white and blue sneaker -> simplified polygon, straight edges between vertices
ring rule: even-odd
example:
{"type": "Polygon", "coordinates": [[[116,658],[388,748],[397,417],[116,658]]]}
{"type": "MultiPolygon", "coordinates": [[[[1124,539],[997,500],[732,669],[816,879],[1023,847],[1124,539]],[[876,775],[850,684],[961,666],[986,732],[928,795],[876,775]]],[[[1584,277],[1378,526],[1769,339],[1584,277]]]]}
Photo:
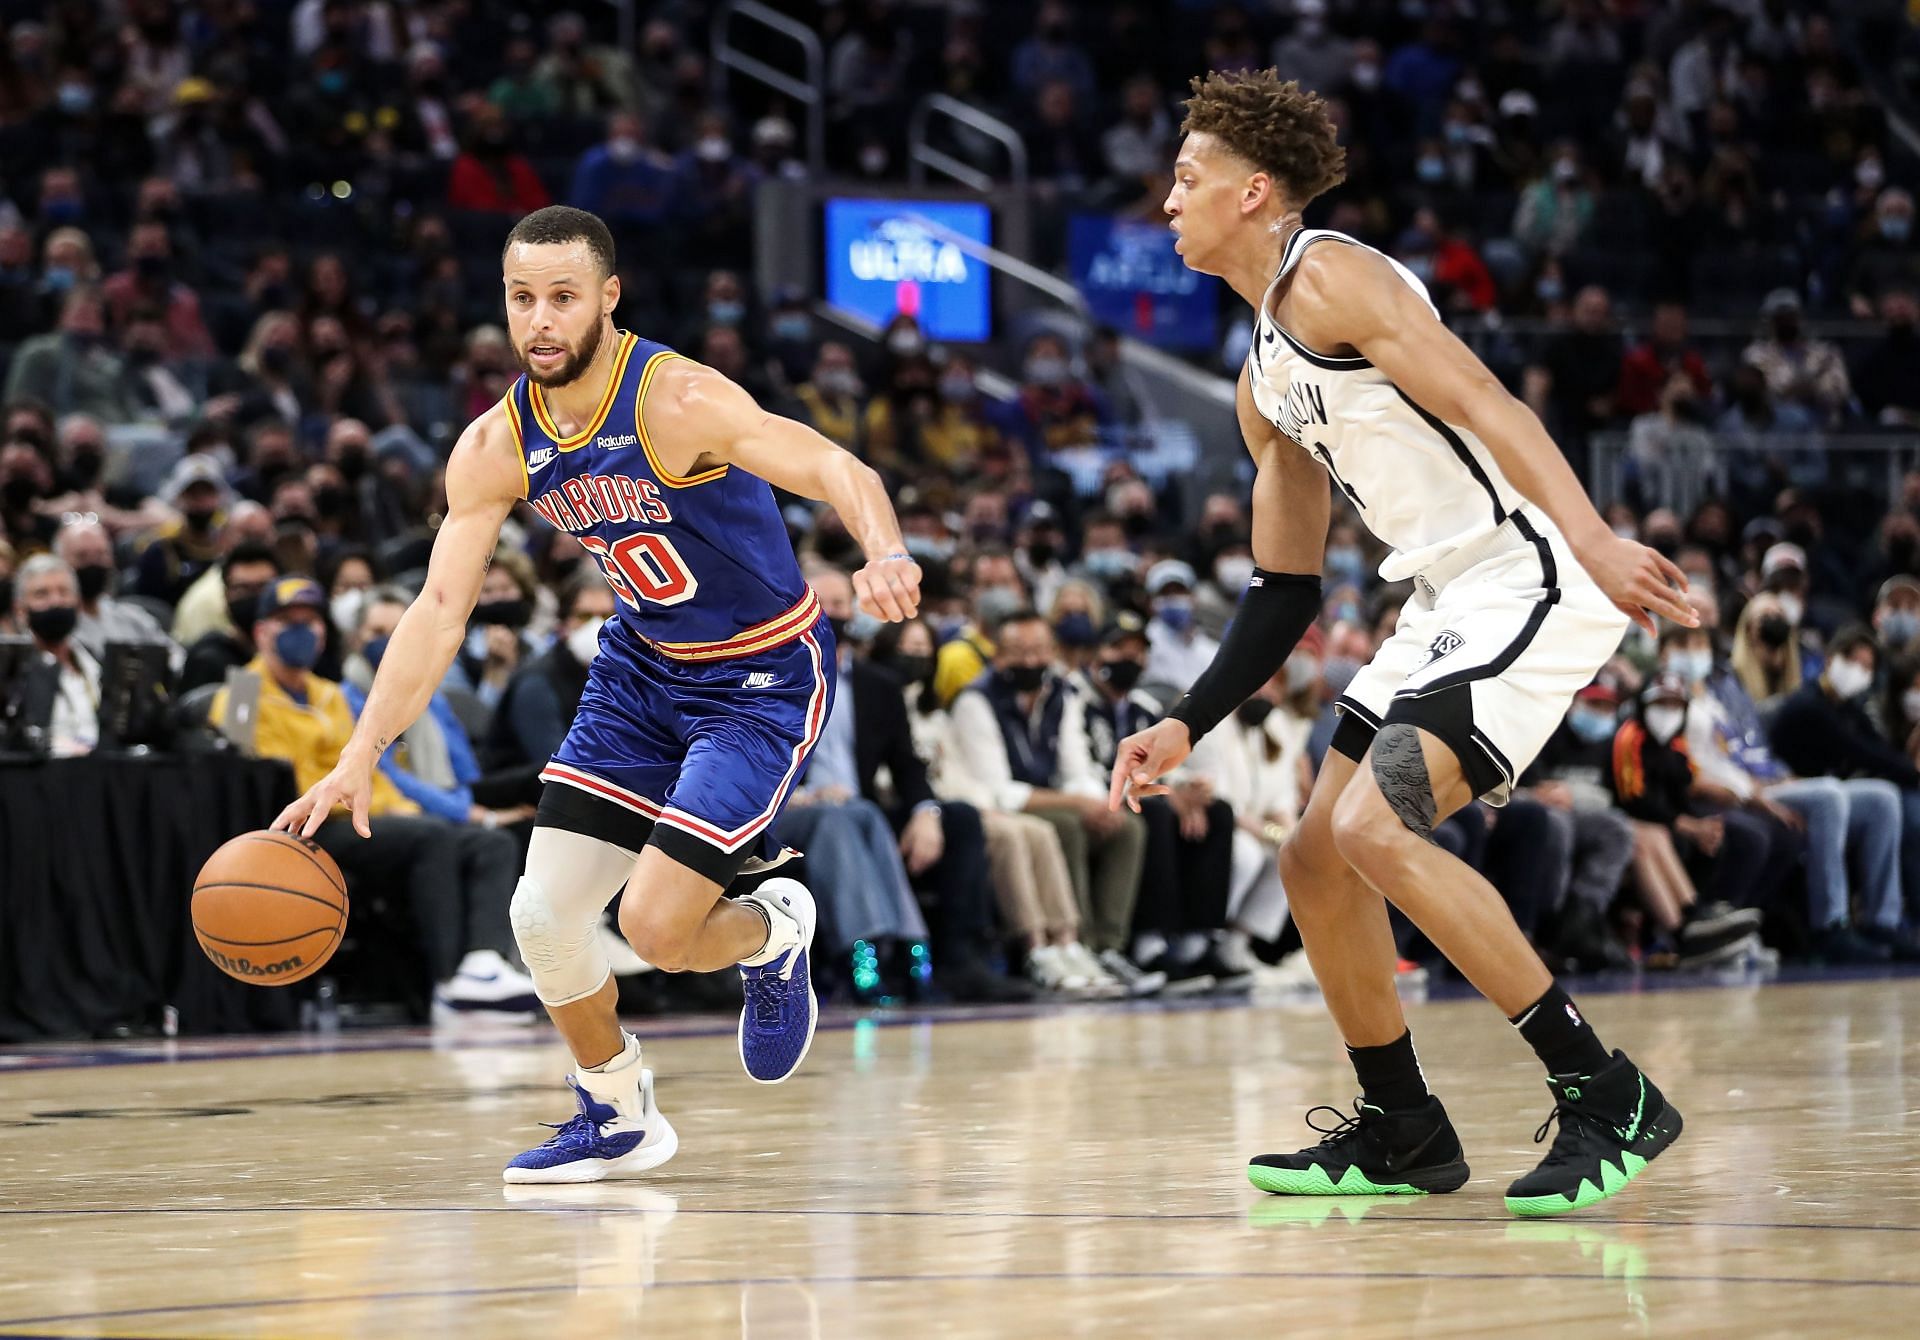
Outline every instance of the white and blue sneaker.
{"type": "Polygon", "coordinates": [[[740,965],[745,995],[738,1033],[740,1053],[748,1075],[757,1082],[770,1084],[784,1081],[798,1068],[810,1047],[819,1012],[810,979],[810,950],[817,919],[816,905],[809,891],[795,879],[782,877],[769,879],[739,901],[756,903],[766,914],[771,927],[767,945],[740,965]]]}
{"type": "Polygon", "coordinates": [[[531,978],[508,963],[502,955],[492,950],[475,950],[464,955],[453,976],[435,986],[432,999],[432,1019],[436,1027],[477,1020],[528,1025],[544,1017],[544,1011],[531,978]]]}
{"type": "Polygon", "coordinates": [[[584,1183],[639,1176],[666,1163],[677,1151],[677,1134],[655,1106],[652,1070],[641,1069],[637,1088],[630,1098],[607,1101],[584,1088],[578,1075],[569,1075],[566,1082],[575,1091],[580,1111],[570,1120],[554,1127],[555,1135],[542,1144],[515,1157],[503,1170],[503,1181],[513,1184],[542,1183],[584,1183]]]}

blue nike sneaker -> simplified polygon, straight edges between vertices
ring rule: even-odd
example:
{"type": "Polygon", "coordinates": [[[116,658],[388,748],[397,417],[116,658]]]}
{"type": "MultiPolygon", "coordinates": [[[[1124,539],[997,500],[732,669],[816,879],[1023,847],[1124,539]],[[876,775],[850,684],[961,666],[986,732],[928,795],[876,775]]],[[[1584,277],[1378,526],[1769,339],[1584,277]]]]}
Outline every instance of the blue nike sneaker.
{"type": "Polygon", "coordinates": [[[763,962],[739,965],[745,993],[738,1033],[740,1053],[748,1075],[759,1083],[778,1083],[789,1077],[799,1066],[810,1047],[819,1012],[810,979],[810,950],[818,914],[810,891],[792,878],[773,878],[740,899],[756,903],[765,910],[772,928],[767,946],[755,957],[763,962]]]}
{"type": "Polygon", "coordinates": [[[554,1126],[555,1135],[542,1144],[515,1157],[502,1172],[505,1183],[583,1183],[638,1176],[665,1164],[677,1151],[677,1134],[655,1106],[652,1071],[642,1068],[632,1099],[607,1102],[586,1090],[572,1074],[565,1082],[575,1091],[580,1111],[567,1122],[554,1126]]]}

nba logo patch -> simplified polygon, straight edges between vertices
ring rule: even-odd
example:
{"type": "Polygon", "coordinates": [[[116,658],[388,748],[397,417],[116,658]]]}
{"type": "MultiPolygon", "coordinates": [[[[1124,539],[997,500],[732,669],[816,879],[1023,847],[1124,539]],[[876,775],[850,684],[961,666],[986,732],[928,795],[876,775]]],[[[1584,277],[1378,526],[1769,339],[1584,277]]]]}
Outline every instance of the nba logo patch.
{"type": "Polygon", "coordinates": [[[1448,630],[1439,634],[1430,646],[1426,665],[1431,665],[1456,650],[1463,645],[1464,639],[1455,632],[1448,630]]]}

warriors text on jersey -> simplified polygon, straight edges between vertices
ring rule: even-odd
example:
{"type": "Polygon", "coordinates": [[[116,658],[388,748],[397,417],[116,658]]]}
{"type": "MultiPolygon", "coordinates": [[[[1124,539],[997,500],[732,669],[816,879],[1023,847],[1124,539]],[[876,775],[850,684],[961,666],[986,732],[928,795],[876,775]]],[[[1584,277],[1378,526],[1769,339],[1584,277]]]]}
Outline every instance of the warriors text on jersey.
{"type": "MultiPolygon", "coordinates": [[[[1523,502],[1482,442],[1465,427],[1448,424],[1417,405],[1364,357],[1332,357],[1310,350],[1279,325],[1269,309],[1273,289],[1287,277],[1309,246],[1318,243],[1363,246],[1342,233],[1301,229],[1287,241],[1280,267],[1257,316],[1247,372],[1254,402],[1261,415],[1322,462],[1372,532],[1395,551],[1380,568],[1383,579],[1404,581],[1423,567],[1493,531],[1523,502]]],[[[1398,262],[1387,258],[1397,273],[1430,303],[1424,284],[1398,262]]]]}
{"type": "Polygon", "coordinates": [[[779,645],[804,633],[818,619],[818,604],[801,573],[769,484],[728,465],[680,477],[665,468],[648,436],[641,412],[649,386],[663,363],[681,356],[659,344],[619,331],[611,375],[592,420],[578,432],[563,436],[551,417],[540,387],[521,376],[503,402],[522,453],[528,500],[547,522],[575,536],[599,565],[619,600],[614,625],[681,661],[730,658],[779,645]]]}

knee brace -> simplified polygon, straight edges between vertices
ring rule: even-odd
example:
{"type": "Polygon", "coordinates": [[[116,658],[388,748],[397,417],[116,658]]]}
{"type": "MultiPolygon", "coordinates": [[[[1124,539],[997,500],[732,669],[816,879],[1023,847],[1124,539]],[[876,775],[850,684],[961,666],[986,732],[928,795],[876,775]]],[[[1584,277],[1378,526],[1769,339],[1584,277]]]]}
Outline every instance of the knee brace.
{"type": "Polygon", "coordinates": [[[1403,722],[1389,722],[1377,732],[1371,747],[1372,770],[1376,784],[1386,802],[1407,828],[1422,840],[1432,842],[1437,809],[1418,728],[1403,722]]]}
{"type": "Polygon", "coordinates": [[[588,897],[555,902],[541,882],[524,875],[518,882],[510,904],[510,921],[519,949],[542,1003],[552,1006],[565,1005],[595,994],[606,981],[611,970],[596,935],[605,903],[588,897]]]}

